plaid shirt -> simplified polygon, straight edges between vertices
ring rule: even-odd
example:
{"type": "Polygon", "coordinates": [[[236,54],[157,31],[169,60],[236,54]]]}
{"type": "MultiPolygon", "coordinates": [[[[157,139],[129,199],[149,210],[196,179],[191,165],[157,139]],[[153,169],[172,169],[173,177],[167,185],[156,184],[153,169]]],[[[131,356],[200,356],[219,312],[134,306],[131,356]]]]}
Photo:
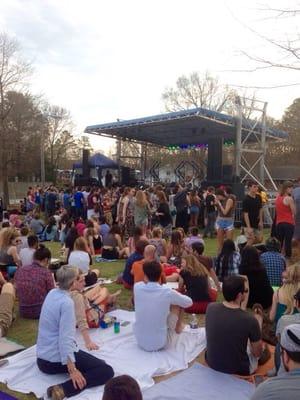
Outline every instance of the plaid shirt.
{"type": "Polygon", "coordinates": [[[265,266],[266,270],[271,286],[280,286],[282,282],[282,273],[285,269],[286,266],[285,259],[281,253],[272,251],[268,251],[261,254],[260,259],[263,265],[265,266]]]}
{"type": "Polygon", "coordinates": [[[35,319],[39,317],[42,305],[47,294],[50,290],[54,288],[54,279],[52,273],[48,269],[40,266],[35,260],[32,265],[20,267],[17,270],[14,278],[18,297],[19,299],[20,314],[22,317],[35,319]]]}
{"type": "Polygon", "coordinates": [[[223,257],[220,258],[216,263],[216,273],[218,277],[218,278],[221,282],[226,276],[237,275],[239,274],[239,269],[241,261],[241,257],[239,252],[234,252],[229,259],[227,274],[223,273],[223,257]]]}

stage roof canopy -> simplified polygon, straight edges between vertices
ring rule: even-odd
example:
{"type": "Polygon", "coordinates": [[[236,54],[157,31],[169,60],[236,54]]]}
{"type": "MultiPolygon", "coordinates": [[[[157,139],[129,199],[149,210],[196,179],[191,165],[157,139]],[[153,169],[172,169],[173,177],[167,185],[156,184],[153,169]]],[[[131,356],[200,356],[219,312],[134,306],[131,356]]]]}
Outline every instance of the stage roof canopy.
{"type": "MultiPolygon", "coordinates": [[[[86,127],[85,132],[91,134],[114,138],[154,144],[165,147],[167,146],[187,144],[192,145],[207,143],[209,139],[222,136],[226,140],[234,140],[236,135],[236,117],[202,108],[191,109],[129,120],[125,120],[86,127]]],[[[288,138],[287,133],[277,129],[267,128],[266,135],[267,139],[280,140],[288,138]]],[[[245,138],[253,126],[254,122],[243,118],[242,129],[242,137],[245,138]]],[[[262,127],[260,123],[256,123],[255,133],[259,135],[262,127]]]]}

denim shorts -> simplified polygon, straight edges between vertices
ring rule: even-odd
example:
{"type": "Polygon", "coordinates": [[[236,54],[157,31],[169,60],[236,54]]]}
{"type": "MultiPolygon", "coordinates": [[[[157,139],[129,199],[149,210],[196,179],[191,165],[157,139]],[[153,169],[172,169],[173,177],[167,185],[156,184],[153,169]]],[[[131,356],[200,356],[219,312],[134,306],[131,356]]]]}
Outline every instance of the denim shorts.
{"type": "Polygon", "coordinates": [[[233,219],[217,219],[216,224],[217,229],[222,229],[220,230],[229,231],[234,229],[233,219]]]}

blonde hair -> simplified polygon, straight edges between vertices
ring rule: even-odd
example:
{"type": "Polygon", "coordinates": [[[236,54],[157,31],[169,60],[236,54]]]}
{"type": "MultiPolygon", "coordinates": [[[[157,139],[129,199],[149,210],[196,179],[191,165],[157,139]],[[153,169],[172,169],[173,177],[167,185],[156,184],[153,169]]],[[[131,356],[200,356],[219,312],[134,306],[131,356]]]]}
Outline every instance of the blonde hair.
{"type": "Polygon", "coordinates": [[[287,276],[281,288],[280,289],[284,299],[287,308],[285,312],[285,314],[293,314],[294,306],[294,296],[300,288],[300,263],[295,263],[297,264],[292,265],[287,268],[287,276]]]}
{"type": "Polygon", "coordinates": [[[152,237],[155,238],[161,238],[162,236],[162,229],[158,227],[155,227],[152,232],[152,237]]]}
{"type": "Polygon", "coordinates": [[[82,237],[79,237],[75,240],[74,245],[74,250],[88,252],[88,245],[86,239],[82,237]]]}
{"type": "Polygon", "coordinates": [[[10,246],[12,245],[12,241],[18,237],[20,236],[20,235],[17,229],[13,228],[5,228],[0,231],[0,248],[1,250],[6,249],[10,246]]]}
{"type": "Polygon", "coordinates": [[[146,195],[142,190],[138,190],[136,194],[136,205],[140,207],[144,207],[148,204],[146,195]]]}
{"type": "Polygon", "coordinates": [[[190,254],[183,257],[181,258],[184,259],[186,262],[186,266],[181,269],[187,271],[193,276],[203,276],[208,277],[208,272],[204,265],[200,263],[196,257],[194,255],[190,254]]]}

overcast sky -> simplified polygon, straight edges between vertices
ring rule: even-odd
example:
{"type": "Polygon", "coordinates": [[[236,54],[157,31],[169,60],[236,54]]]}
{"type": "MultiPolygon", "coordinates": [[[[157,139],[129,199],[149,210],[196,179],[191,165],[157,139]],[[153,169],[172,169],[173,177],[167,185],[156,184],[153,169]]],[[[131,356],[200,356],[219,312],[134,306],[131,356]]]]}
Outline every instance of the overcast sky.
{"type": "MultiPolygon", "coordinates": [[[[288,36],[296,33],[296,19],[283,19],[269,18],[271,14],[262,10],[268,1],[214,0],[207,1],[193,0],[84,0],[0,0],[0,19],[1,29],[17,37],[22,45],[24,55],[32,61],[35,70],[32,80],[32,92],[43,93],[49,102],[68,108],[76,125],[76,133],[80,134],[87,125],[156,114],[165,111],[161,96],[166,87],[174,85],[178,76],[196,71],[203,73],[208,70],[224,83],[231,85],[273,86],[300,82],[300,72],[287,70],[263,70],[253,73],[225,72],[229,70],[245,70],[254,67],[247,58],[241,54],[242,50],[255,55],[262,55],[279,60],[284,59],[282,54],[251,31],[249,27],[266,36],[283,40],[288,36]]],[[[284,88],[257,91],[257,97],[268,102],[268,114],[280,118],[284,110],[299,95],[300,85],[284,88]]],[[[92,143],[96,149],[108,150],[111,140],[93,137],[92,143]]],[[[269,0],[273,8],[286,8],[299,2],[284,0],[269,0]]]]}

